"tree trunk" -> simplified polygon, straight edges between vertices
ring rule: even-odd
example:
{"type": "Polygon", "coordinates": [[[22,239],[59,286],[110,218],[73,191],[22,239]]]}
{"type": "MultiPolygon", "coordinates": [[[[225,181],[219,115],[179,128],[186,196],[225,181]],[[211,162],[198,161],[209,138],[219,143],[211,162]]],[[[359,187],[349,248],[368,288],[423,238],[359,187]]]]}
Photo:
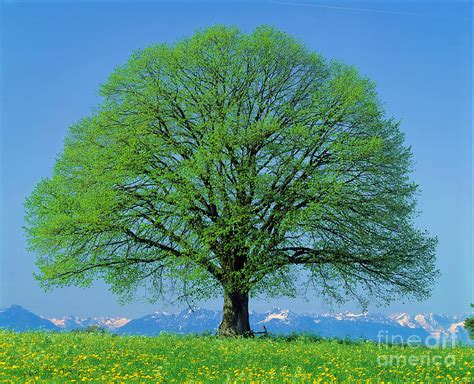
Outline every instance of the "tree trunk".
{"type": "Polygon", "coordinates": [[[223,317],[217,333],[222,336],[249,336],[252,334],[250,329],[248,305],[248,293],[243,293],[234,291],[230,292],[225,291],[224,296],[223,317]]]}

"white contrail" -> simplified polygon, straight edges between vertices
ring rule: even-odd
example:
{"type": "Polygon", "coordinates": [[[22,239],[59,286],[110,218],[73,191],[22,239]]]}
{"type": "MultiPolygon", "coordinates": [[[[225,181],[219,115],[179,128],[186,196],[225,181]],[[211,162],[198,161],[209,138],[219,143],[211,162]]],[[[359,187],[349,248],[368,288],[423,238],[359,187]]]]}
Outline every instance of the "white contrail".
{"type": "Polygon", "coordinates": [[[404,15],[417,16],[421,16],[421,14],[417,13],[406,12],[388,11],[373,9],[363,8],[343,7],[335,6],[323,5],[312,3],[293,2],[277,1],[271,0],[270,3],[283,5],[304,6],[320,8],[351,11],[365,12],[369,12],[389,14],[404,15]]]}

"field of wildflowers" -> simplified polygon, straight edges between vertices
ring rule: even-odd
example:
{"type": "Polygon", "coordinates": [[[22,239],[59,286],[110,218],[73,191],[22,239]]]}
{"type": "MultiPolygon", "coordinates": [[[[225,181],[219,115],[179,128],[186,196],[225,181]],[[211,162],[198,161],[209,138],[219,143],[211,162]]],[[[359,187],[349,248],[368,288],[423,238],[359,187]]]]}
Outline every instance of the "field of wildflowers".
{"type": "Polygon", "coordinates": [[[472,382],[474,367],[474,348],[460,345],[453,348],[435,348],[399,346],[381,346],[373,342],[349,342],[299,337],[291,340],[282,338],[221,339],[210,336],[188,336],[162,335],[158,337],[116,336],[109,334],[81,333],[56,333],[34,332],[21,334],[7,331],[0,331],[0,383],[45,382],[91,382],[128,383],[134,382],[193,383],[302,383],[339,382],[384,383],[401,382],[472,382]],[[396,356],[395,360],[387,363],[388,359],[380,356],[396,356]]]}

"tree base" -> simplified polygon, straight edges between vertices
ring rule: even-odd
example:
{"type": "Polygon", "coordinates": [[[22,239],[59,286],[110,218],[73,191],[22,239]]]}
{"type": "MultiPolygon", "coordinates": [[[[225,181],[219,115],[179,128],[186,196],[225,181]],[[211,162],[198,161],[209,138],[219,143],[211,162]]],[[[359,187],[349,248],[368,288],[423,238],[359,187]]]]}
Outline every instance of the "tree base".
{"type": "Polygon", "coordinates": [[[224,297],[223,318],[217,332],[218,336],[229,337],[234,337],[238,336],[245,337],[252,337],[253,333],[250,328],[248,306],[248,294],[239,292],[225,292],[224,297]]]}

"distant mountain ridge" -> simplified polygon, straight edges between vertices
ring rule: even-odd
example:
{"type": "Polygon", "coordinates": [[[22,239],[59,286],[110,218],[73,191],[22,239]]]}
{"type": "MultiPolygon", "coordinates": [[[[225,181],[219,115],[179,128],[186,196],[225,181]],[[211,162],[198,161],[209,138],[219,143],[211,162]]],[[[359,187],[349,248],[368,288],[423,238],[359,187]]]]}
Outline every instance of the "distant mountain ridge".
{"type": "Polygon", "coordinates": [[[90,326],[96,326],[112,331],[128,323],[131,320],[126,318],[120,317],[78,317],[71,315],[58,318],[49,318],[50,321],[59,328],[63,330],[69,330],[84,329],[90,326]]]}
{"type": "MultiPolygon", "coordinates": [[[[432,313],[411,315],[404,313],[398,313],[387,315],[366,313],[356,314],[346,312],[335,314],[323,314],[297,313],[286,309],[274,308],[264,313],[250,312],[250,321],[252,329],[257,331],[262,330],[264,326],[270,333],[280,334],[303,333],[313,333],[325,337],[348,337],[354,339],[363,338],[377,341],[381,335],[389,340],[394,334],[405,339],[413,335],[424,339],[430,335],[438,339],[454,334],[457,341],[470,342],[466,331],[463,326],[464,319],[470,315],[452,316],[432,313]]],[[[120,317],[85,317],[67,316],[48,319],[38,316],[16,304],[0,311],[0,328],[12,329],[21,332],[29,330],[37,330],[68,331],[78,329],[84,329],[90,326],[98,326],[118,334],[141,335],[158,335],[162,332],[177,333],[196,333],[215,332],[221,319],[221,311],[198,308],[194,310],[186,309],[178,313],[158,312],[135,319],[131,319],[120,317]]]]}
{"type": "Polygon", "coordinates": [[[31,330],[59,330],[59,328],[47,319],[40,317],[18,305],[13,305],[0,311],[0,329],[2,328],[11,329],[20,332],[31,330]]]}

